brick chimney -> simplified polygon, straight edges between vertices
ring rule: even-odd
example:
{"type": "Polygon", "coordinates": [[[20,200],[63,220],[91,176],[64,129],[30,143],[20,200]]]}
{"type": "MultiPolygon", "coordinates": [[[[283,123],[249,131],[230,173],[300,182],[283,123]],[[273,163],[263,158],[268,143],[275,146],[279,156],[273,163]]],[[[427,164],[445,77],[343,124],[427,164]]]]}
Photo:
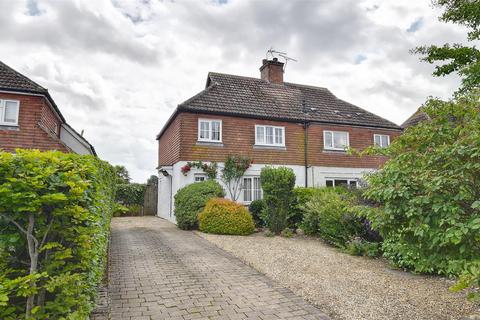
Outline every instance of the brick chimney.
{"type": "Polygon", "coordinates": [[[280,62],[279,62],[277,58],[273,58],[273,60],[271,60],[263,59],[262,63],[263,63],[261,67],[260,68],[261,75],[261,79],[270,83],[279,84],[283,84],[283,69],[284,63],[280,62]]]}

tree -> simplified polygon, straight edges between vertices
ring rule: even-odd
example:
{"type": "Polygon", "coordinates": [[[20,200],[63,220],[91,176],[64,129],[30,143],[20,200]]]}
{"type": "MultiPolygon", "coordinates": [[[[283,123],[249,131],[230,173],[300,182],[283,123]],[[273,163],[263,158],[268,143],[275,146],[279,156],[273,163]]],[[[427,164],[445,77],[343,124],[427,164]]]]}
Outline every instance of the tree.
{"type": "Polygon", "coordinates": [[[114,168],[117,179],[115,180],[117,181],[116,184],[126,184],[130,183],[131,177],[130,179],[129,173],[125,166],[119,165],[115,165],[114,168]]]}
{"type": "MultiPolygon", "coordinates": [[[[425,55],[421,59],[431,64],[438,63],[433,75],[438,77],[456,73],[462,78],[462,86],[458,91],[463,92],[480,87],[480,51],[474,46],[465,46],[461,44],[449,44],[447,43],[440,47],[435,45],[418,47],[412,51],[413,53],[425,55]]],[[[445,10],[439,19],[445,22],[450,22],[465,26],[469,29],[468,36],[468,41],[471,42],[480,40],[480,0],[435,0],[434,5],[438,7],[443,7],[445,10]]]]}
{"type": "Polygon", "coordinates": [[[418,272],[433,273],[451,276],[456,276],[466,273],[460,287],[480,282],[480,184],[480,111],[479,94],[472,93],[455,98],[451,101],[429,100],[423,109],[431,119],[409,128],[386,149],[382,149],[381,153],[391,158],[381,170],[368,177],[369,187],[365,193],[367,198],[382,204],[382,210],[367,210],[366,214],[373,227],[378,230],[384,239],[382,246],[385,257],[400,267],[412,269],[418,272]]]}
{"type": "Polygon", "coordinates": [[[246,171],[250,167],[251,163],[250,158],[238,155],[229,155],[226,160],[224,167],[222,171],[221,179],[227,188],[229,192],[230,197],[233,201],[237,200],[240,194],[241,188],[241,180],[246,171]]]}

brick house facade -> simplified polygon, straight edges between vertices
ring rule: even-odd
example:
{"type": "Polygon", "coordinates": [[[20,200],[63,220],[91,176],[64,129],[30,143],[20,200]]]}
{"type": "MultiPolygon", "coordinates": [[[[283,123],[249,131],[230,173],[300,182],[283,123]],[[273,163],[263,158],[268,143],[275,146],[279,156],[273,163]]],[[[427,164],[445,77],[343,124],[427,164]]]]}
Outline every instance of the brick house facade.
{"type": "Polygon", "coordinates": [[[206,89],[178,106],[157,137],[159,145],[158,161],[159,177],[159,215],[174,221],[173,208],[173,197],[178,189],[190,183],[205,179],[202,170],[192,169],[185,177],[179,169],[189,161],[217,162],[221,168],[228,154],[248,155],[254,163],[246,172],[244,185],[239,200],[246,204],[261,196],[258,178],[261,168],[267,165],[280,165],[292,168],[296,176],[296,186],[356,185],[365,173],[377,169],[385,162],[386,158],[374,156],[358,157],[347,153],[346,148],[364,149],[375,144],[386,145],[402,132],[397,125],[337,98],[326,89],[283,82],[283,62],[264,60],[261,69],[261,78],[257,79],[214,73],[209,73],[206,89]]]}
{"type": "Polygon", "coordinates": [[[84,154],[95,154],[94,148],[79,134],[68,125],[47,90],[4,64],[0,61],[0,151],[14,152],[18,148],[25,149],[54,150],[84,154]]]}

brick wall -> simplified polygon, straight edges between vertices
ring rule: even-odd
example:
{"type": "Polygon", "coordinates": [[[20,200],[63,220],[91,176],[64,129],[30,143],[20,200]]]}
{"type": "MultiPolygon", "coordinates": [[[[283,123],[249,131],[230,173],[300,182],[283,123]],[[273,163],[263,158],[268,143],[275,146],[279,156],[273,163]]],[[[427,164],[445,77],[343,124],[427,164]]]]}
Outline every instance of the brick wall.
{"type": "Polygon", "coordinates": [[[178,115],[163,134],[159,140],[158,161],[159,166],[167,166],[172,165],[180,160],[180,136],[181,138],[180,130],[183,114],[178,115]]]}
{"type": "Polygon", "coordinates": [[[65,152],[70,151],[59,141],[59,130],[61,122],[55,115],[48,105],[44,97],[5,93],[0,93],[0,99],[8,99],[20,101],[19,118],[19,124],[17,128],[9,128],[0,126],[0,148],[4,151],[13,152],[16,148],[48,150],[57,150],[65,152]],[[57,133],[52,132],[55,126],[57,126],[57,133]]]}
{"type": "MultiPolygon", "coordinates": [[[[241,154],[250,156],[255,163],[264,163],[284,165],[304,165],[304,130],[302,124],[286,122],[250,119],[245,118],[187,113],[178,114],[175,120],[165,132],[159,141],[159,165],[170,165],[180,160],[187,161],[195,160],[223,162],[228,154],[241,154]],[[266,124],[285,127],[285,139],[286,146],[285,150],[258,147],[254,147],[255,141],[255,124],[266,124]],[[216,146],[197,142],[198,128],[198,118],[215,119],[222,119],[222,145],[216,146]]],[[[373,145],[373,134],[389,134],[392,139],[400,134],[400,131],[363,128],[344,126],[329,126],[317,124],[311,124],[309,131],[308,155],[309,165],[339,167],[366,168],[378,168],[386,159],[382,157],[358,157],[348,155],[344,152],[323,151],[323,130],[349,131],[350,136],[350,145],[355,148],[360,149],[373,145]]]]}

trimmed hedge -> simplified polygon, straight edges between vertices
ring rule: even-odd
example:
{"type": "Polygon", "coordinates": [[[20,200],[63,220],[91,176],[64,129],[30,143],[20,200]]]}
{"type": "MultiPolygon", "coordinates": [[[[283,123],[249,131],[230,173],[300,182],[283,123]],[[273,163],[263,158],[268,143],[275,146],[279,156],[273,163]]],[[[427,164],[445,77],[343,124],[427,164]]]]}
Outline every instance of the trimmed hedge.
{"type": "Polygon", "coordinates": [[[178,190],[174,197],[175,213],[177,225],[180,229],[188,230],[198,228],[198,215],[203,209],[210,198],[220,198],[225,196],[224,190],[220,184],[214,180],[206,180],[208,181],[199,182],[188,185],[178,190]]]}
{"type": "Polygon", "coordinates": [[[253,219],[256,227],[264,227],[265,223],[262,217],[263,211],[265,207],[265,202],[261,199],[257,200],[255,200],[250,203],[249,207],[249,211],[252,216],[253,219]]]}
{"type": "Polygon", "coordinates": [[[293,190],[295,183],[295,175],[292,169],[284,167],[272,168],[274,167],[262,167],[260,178],[262,187],[264,194],[264,201],[266,206],[264,210],[265,214],[264,215],[267,225],[272,232],[278,234],[288,226],[288,215],[294,201],[295,197],[293,190]]]}
{"type": "Polygon", "coordinates": [[[199,215],[199,225],[200,231],[208,233],[234,235],[248,235],[254,233],[255,226],[251,215],[245,207],[231,200],[218,198],[213,198],[208,201],[203,211],[199,215]]]}
{"type": "Polygon", "coordinates": [[[138,205],[143,206],[144,202],[144,196],[146,188],[146,184],[134,183],[129,183],[127,184],[118,184],[116,194],[116,200],[120,203],[126,206],[138,205]]]}
{"type": "Polygon", "coordinates": [[[91,156],[83,156],[58,152],[48,152],[17,150],[16,155],[0,152],[0,268],[0,319],[18,319],[27,317],[31,319],[86,319],[93,307],[96,289],[102,278],[105,269],[110,220],[115,203],[114,198],[114,187],[115,175],[113,169],[109,164],[91,156]],[[27,232],[30,236],[31,241],[27,241],[27,232]]]}

